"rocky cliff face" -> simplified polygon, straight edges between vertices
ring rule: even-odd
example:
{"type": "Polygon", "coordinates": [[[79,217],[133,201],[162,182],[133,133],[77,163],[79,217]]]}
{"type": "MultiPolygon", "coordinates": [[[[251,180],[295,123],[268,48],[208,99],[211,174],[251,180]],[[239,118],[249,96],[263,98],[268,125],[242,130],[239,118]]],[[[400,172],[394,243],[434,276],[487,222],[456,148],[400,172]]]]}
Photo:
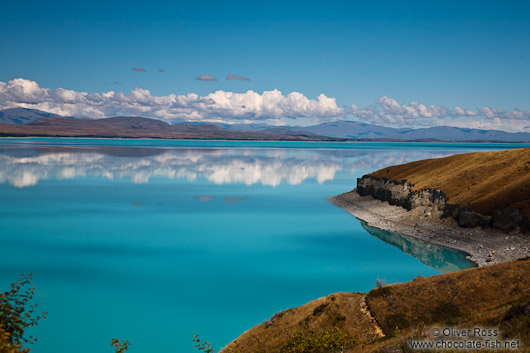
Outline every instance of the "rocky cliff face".
{"type": "Polygon", "coordinates": [[[448,204],[446,195],[441,190],[435,189],[425,189],[418,192],[412,192],[412,185],[403,180],[398,181],[366,175],[357,179],[357,185],[356,192],[362,196],[371,196],[376,199],[389,202],[390,204],[400,206],[408,210],[410,210],[420,207],[425,209],[425,211],[435,217],[451,217],[455,219],[459,226],[472,228],[476,227],[480,227],[484,228],[489,227],[500,229],[505,232],[509,232],[515,230],[525,233],[530,232],[530,221],[520,210],[510,207],[499,212],[493,215],[484,215],[467,208],[456,205],[448,204]]]}

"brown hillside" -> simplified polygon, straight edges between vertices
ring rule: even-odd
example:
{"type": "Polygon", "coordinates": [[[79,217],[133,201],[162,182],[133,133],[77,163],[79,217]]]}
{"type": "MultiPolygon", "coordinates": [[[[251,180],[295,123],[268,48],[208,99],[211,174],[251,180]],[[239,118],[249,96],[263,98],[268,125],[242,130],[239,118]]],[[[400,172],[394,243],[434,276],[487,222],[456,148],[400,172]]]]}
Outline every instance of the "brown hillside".
{"type": "Polygon", "coordinates": [[[438,189],[443,191],[448,199],[448,204],[456,204],[482,214],[491,215],[510,206],[521,209],[530,218],[530,148],[522,148],[520,149],[462,154],[442,158],[425,160],[384,168],[369,175],[399,181],[404,180],[414,185],[413,190],[418,191],[424,189],[438,189]]]}
{"type": "MultiPolygon", "coordinates": [[[[530,259],[500,264],[488,267],[474,268],[453,273],[424,278],[418,278],[410,282],[386,286],[380,289],[373,290],[368,294],[367,301],[369,309],[386,334],[393,334],[397,326],[401,330],[411,329],[421,324],[447,323],[451,325],[469,323],[486,323],[489,313],[507,307],[521,299],[530,300],[530,259]]],[[[494,326],[501,322],[497,318],[493,318],[493,322],[487,322],[494,326]]]]}
{"type": "Polygon", "coordinates": [[[291,349],[297,346],[299,350],[304,351],[303,337],[316,339],[327,335],[337,342],[342,343],[342,337],[346,343],[344,347],[353,347],[363,342],[374,340],[377,336],[377,326],[374,320],[367,314],[362,311],[361,306],[365,296],[361,293],[336,293],[325,297],[319,298],[302,306],[277,313],[270,319],[246,332],[225,348],[222,352],[229,353],[258,352],[280,352],[299,351],[291,349]]]}
{"type": "Polygon", "coordinates": [[[530,349],[530,259],[472,269],[424,278],[420,277],[411,282],[395,284],[372,290],[366,297],[359,293],[337,293],[315,300],[300,307],[275,314],[271,319],[247,331],[225,348],[222,353],[235,353],[332,352],[340,351],[325,345],[326,341],[319,340],[322,333],[340,340],[329,332],[340,332],[348,336],[353,343],[345,346],[343,351],[353,353],[384,353],[411,352],[407,347],[407,340],[418,336],[429,339],[430,327],[487,327],[499,329],[503,335],[498,339],[519,338],[523,346],[530,349]],[[375,332],[378,326],[382,328],[385,336],[381,337],[375,332]],[[368,311],[363,311],[362,298],[366,300],[368,311]],[[311,341],[313,345],[308,345],[306,341],[311,341]],[[377,322],[370,318],[371,314],[377,322]]]}
{"type": "Polygon", "coordinates": [[[117,117],[93,120],[83,119],[73,119],[57,117],[40,119],[24,125],[0,124],[0,137],[90,137],[113,138],[145,138],[170,139],[227,140],[309,141],[340,141],[340,139],[314,135],[305,135],[297,133],[290,135],[283,135],[258,131],[243,131],[229,130],[215,125],[207,124],[196,125],[192,124],[185,124],[170,125],[159,120],[139,117],[117,117]]]}

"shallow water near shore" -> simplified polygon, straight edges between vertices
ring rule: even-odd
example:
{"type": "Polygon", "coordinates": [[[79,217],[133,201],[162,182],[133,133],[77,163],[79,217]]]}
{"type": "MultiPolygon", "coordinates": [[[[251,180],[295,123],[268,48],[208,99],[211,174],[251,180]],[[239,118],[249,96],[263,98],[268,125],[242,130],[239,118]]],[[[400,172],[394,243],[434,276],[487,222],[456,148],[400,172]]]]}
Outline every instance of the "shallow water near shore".
{"type": "Polygon", "coordinates": [[[243,332],[277,312],[337,291],[367,291],[373,288],[377,278],[392,283],[471,266],[462,254],[437,250],[433,258],[428,245],[407,243],[391,235],[373,237],[356,218],[328,202],[325,198],[354,189],[357,177],[385,166],[467,152],[523,147],[519,145],[473,144],[427,144],[341,143],[123,140],[47,139],[0,139],[0,146],[0,276],[0,290],[4,290],[23,273],[33,273],[39,309],[49,311],[48,319],[32,330],[40,338],[33,348],[34,353],[111,352],[110,339],[116,337],[131,342],[130,352],[197,352],[190,338],[198,333],[218,350],[243,332]],[[435,259],[436,264],[426,262],[425,258],[435,259]],[[397,247],[412,249],[408,254],[397,247]]]}
{"type": "Polygon", "coordinates": [[[377,238],[416,258],[424,264],[442,273],[448,273],[471,267],[476,267],[476,264],[466,258],[470,255],[461,251],[431,243],[426,242],[426,241],[403,234],[399,234],[370,226],[365,222],[361,220],[361,225],[368,233],[377,238]]]}

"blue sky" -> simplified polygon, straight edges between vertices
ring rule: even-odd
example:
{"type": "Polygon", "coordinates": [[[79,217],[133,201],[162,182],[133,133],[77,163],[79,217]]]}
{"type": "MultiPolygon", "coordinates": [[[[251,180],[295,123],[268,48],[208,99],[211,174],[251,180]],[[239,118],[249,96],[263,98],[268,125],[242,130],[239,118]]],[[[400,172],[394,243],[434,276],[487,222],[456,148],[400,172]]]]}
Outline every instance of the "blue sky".
{"type": "MultiPolygon", "coordinates": [[[[240,93],[279,90],[286,96],[293,91],[315,101],[320,94],[336,99],[337,107],[347,107],[346,117],[351,115],[349,107],[353,104],[366,112],[364,119],[374,110],[367,109],[383,97],[389,97],[402,105],[411,106],[411,100],[427,106],[470,109],[477,114],[458,117],[476,121],[483,106],[511,113],[516,107],[526,113],[530,108],[530,1],[365,1],[197,2],[162,1],[138,2],[19,2],[11,1],[3,4],[0,16],[0,81],[6,83],[17,78],[34,81],[42,88],[69,90],[100,94],[110,90],[127,94],[137,87],[148,91],[152,96],[185,95],[194,93],[202,97],[219,90],[240,93]],[[224,79],[230,73],[247,77],[250,81],[224,79]],[[202,81],[195,79],[201,75],[212,75],[218,81],[202,81]],[[147,71],[132,71],[135,67],[147,71]]],[[[523,123],[505,123],[507,129],[526,130],[530,115],[522,114],[523,123]]],[[[430,124],[418,120],[393,122],[386,118],[380,121],[391,125],[430,124]]],[[[380,111],[389,110],[382,106],[375,106],[380,111]]],[[[252,113],[244,116],[252,121],[252,113]]]]}

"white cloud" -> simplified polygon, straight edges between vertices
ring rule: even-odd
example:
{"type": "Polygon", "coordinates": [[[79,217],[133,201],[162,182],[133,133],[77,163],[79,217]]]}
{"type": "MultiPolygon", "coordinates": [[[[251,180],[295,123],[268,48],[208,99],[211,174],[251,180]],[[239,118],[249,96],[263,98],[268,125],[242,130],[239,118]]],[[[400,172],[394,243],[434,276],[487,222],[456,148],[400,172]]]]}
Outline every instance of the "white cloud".
{"type": "Polygon", "coordinates": [[[452,115],[453,111],[443,106],[439,107],[432,105],[427,106],[412,100],[409,105],[399,103],[394,99],[384,96],[377,100],[376,105],[361,109],[356,106],[350,106],[353,115],[366,119],[372,119],[377,123],[395,125],[403,125],[405,126],[415,124],[425,119],[438,118],[444,118],[452,115]]]}
{"type": "Polygon", "coordinates": [[[464,109],[457,106],[457,107],[454,108],[454,112],[455,111],[457,115],[462,116],[476,116],[478,115],[477,112],[473,111],[469,109],[464,109]]]}
{"type": "Polygon", "coordinates": [[[99,118],[120,115],[138,115],[172,121],[188,120],[193,121],[216,121],[233,122],[237,120],[266,120],[272,123],[289,119],[308,118],[317,121],[335,118],[344,115],[345,110],[337,105],[335,98],[330,98],[322,94],[315,100],[310,99],[295,91],[284,96],[279,90],[266,91],[261,94],[250,90],[244,93],[217,91],[201,97],[193,93],[182,95],[154,96],[146,89],[136,88],[129,94],[111,91],[96,93],[79,92],[60,88],[54,91],[47,88],[41,88],[36,82],[23,79],[14,79],[6,83],[0,82],[0,108],[23,107],[39,109],[62,115],[90,118],[99,118]]]}
{"type": "Polygon", "coordinates": [[[311,99],[298,92],[292,92],[285,95],[279,90],[265,91],[261,93],[250,90],[243,93],[230,92],[221,90],[202,96],[192,93],[181,95],[153,96],[148,89],[136,88],[128,94],[112,91],[97,93],[80,92],[61,88],[54,90],[41,87],[34,81],[18,78],[5,83],[0,81],[0,109],[16,107],[34,108],[66,116],[73,116],[93,119],[121,115],[141,116],[165,120],[169,122],[184,121],[219,122],[266,122],[272,124],[280,124],[293,123],[297,121],[319,123],[332,120],[349,118],[386,126],[401,127],[460,126],[511,131],[530,131],[530,110],[515,109],[508,111],[487,106],[473,109],[458,106],[451,108],[412,101],[406,105],[388,96],[380,97],[375,104],[362,108],[352,103],[347,110],[338,105],[335,98],[321,94],[315,99],[311,99]]]}
{"type": "Polygon", "coordinates": [[[530,123],[530,110],[525,111],[518,109],[509,111],[488,107],[484,107],[474,110],[460,107],[448,108],[444,106],[427,105],[421,104],[416,101],[411,101],[410,104],[401,104],[394,99],[384,96],[377,100],[376,104],[363,108],[353,105],[349,107],[352,115],[366,122],[388,126],[399,127],[416,127],[448,126],[503,130],[508,131],[530,131],[529,127],[530,123]]]}

